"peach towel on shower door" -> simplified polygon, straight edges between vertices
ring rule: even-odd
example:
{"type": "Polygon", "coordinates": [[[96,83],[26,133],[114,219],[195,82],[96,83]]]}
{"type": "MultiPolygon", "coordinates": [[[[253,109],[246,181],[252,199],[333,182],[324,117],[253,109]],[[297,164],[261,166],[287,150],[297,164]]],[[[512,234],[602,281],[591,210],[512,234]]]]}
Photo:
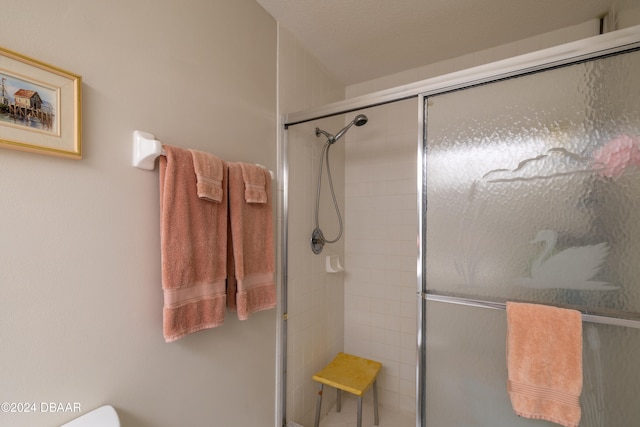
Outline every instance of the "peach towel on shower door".
{"type": "MultiPolygon", "coordinates": [[[[169,342],[177,340],[187,334],[218,326],[223,323],[225,311],[226,258],[228,203],[226,192],[222,193],[220,202],[212,202],[198,197],[196,177],[192,155],[189,150],[164,145],[166,156],[160,156],[160,214],[161,236],[162,282],[164,297],[163,320],[164,341],[169,342]]],[[[226,181],[226,166],[223,162],[222,180],[226,181]]]]}
{"type": "Polygon", "coordinates": [[[507,341],[508,391],[515,413],[526,418],[547,420],[568,427],[578,427],[581,416],[581,410],[579,400],[583,384],[582,365],[582,317],[579,311],[541,305],[507,302],[507,320],[508,326],[507,341]]]}
{"type": "Polygon", "coordinates": [[[228,164],[229,174],[229,229],[227,306],[237,311],[237,315],[240,320],[247,320],[253,313],[276,307],[276,293],[274,279],[274,254],[271,183],[271,178],[268,171],[258,166],[236,162],[228,164]]]}

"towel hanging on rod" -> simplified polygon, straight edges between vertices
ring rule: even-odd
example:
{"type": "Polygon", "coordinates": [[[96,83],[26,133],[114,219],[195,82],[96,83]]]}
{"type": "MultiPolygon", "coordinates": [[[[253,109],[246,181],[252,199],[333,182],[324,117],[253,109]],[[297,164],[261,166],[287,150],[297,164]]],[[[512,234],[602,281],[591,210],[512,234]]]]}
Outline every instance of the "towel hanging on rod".
{"type": "MultiPolygon", "coordinates": [[[[156,140],[154,135],[150,133],[137,130],[133,131],[133,154],[132,163],[134,167],[145,170],[155,170],[155,161],[158,156],[165,156],[165,151],[160,141],[156,140]]],[[[274,171],[269,171],[272,179],[274,179],[274,171]]],[[[262,165],[257,165],[259,166],[267,169],[262,165]]]]}

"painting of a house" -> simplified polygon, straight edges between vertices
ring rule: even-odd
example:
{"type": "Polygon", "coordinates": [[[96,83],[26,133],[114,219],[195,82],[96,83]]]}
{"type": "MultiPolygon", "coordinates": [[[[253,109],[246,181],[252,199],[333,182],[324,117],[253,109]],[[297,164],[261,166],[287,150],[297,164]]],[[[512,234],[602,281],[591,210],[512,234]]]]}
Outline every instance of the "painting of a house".
{"type": "Polygon", "coordinates": [[[58,102],[56,90],[47,87],[22,78],[18,78],[7,75],[0,74],[0,125],[5,125],[13,127],[26,127],[42,131],[55,133],[58,129],[58,124],[55,118],[56,114],[56,107],[58,102]]]}
{"type": "Polygon", "coordinates": [[[14,95],[15,101],[16,106],[28,108],[36,110],[40,110],[42,106],[42,100],[37,92],[32,90],[23,89],[19,89],[14,95]]]}

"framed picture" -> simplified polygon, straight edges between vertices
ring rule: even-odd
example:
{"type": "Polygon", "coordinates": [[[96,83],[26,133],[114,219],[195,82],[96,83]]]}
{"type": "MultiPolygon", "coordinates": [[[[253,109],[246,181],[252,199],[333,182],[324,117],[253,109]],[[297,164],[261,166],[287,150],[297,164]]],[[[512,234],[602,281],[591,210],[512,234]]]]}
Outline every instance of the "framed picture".
{"type": "Polygon", "coordinates": [[[0,47],[0,146],[21,150],[78,159],[82,158],[81,139],[81,77],[72,73],[0,47]]]}

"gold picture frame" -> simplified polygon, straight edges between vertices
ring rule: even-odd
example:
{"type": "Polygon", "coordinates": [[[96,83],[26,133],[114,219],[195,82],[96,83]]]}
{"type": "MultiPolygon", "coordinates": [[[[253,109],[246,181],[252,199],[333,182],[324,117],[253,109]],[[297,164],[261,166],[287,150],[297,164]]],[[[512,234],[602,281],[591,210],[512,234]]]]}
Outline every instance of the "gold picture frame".
{"type": "Polygon", "coordinates": [[[6,49],[0,46],[0,146],[20,150],[76,159],[82,158],[81,130],[81,77],[75,74],[6,49]]]}

